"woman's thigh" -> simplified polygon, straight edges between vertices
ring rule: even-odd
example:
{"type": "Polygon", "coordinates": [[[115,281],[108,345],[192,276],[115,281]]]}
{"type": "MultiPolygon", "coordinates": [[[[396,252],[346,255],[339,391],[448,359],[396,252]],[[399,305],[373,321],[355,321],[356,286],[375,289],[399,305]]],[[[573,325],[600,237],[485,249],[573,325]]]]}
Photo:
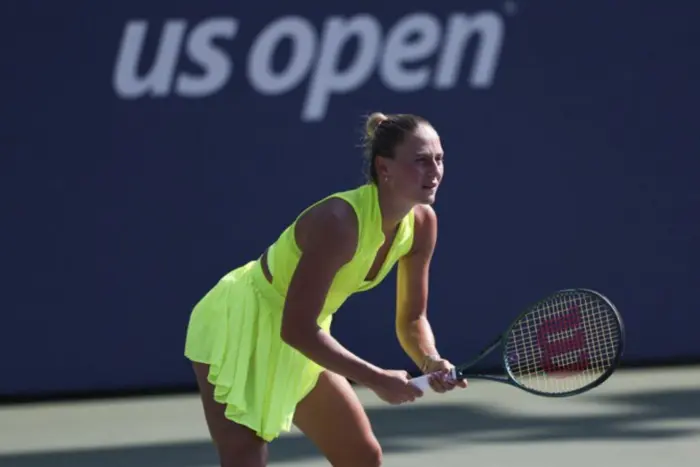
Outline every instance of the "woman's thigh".
{"type": "Polygon", "coordinates": [[[320,376],[318,382],[314,388],[297,406],[294,418],[294,423],[320,450],[334,467],[376,467],[382,464],[382,452],[365,411],[349,382],[343,377],[325,370],[320,376]]]}
{"type": "Polygon", "coordinates": [[[225,417],[225,405],[219,403],[214,400],[214,386],[206,380],[210,366],[197,362],[193,364],[201,396],[206,421],[210,434],[219,454],[221,467],[237,466],[244,467],[265,467],[267,463],[267,443],[247,427],[233,422],[225,417]]]}

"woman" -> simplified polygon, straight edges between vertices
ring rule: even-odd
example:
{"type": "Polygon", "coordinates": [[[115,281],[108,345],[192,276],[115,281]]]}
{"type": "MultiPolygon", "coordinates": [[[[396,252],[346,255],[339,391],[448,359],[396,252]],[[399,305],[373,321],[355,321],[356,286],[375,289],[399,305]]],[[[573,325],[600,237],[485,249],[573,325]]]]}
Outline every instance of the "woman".
{"type": "MultiPolygon", "coordinates": [[[[253,261],[228,273],[193,309],[188,329],[185,355],[192,361],[203,401],[205,417],[223,466],[262,467],[267,463],[267,444],[295,424],[335,466],[370,467],[381,465],[381,450],[365,412],[348,380],[364,385],[390,404],[412,402],[423,393],[411,384],[406,371],[381,369],[351,353],[329,334],[333,314],[351,294],[375,287],[398,262],[396,332],[402,347],[423,372],[444,375],[453,365],[439,356],[426,315],[429,265],[437,238],[437,218],[431,207],[443,174],[443,152],[438,134],[424,118],[403,114],[386,116],[376,112],[367,120],[366,154],[371,179],[360,188],[331,195],[306,208],[257,261],[253,261]]],[[[467,384],[435,376],[430,385],[440,393],[467,384]]]]}

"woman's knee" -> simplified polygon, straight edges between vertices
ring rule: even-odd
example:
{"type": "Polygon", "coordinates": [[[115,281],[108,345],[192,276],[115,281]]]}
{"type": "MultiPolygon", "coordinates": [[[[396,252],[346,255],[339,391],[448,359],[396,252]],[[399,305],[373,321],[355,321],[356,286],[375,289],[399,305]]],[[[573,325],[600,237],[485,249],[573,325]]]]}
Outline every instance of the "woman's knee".
{"type": "Polygon", "coordinates": [[[360,446],[353,446],[342,453],[335,454],[335,456],[331,455],[328,459],[333,467],[381,467],[383,460],[383,454],[381,446],[377,440],[374,438],[368,440],[360,446]]]}
{"type": "Polygon", "coordinates": [[[315,387],[297,407],[294,422],[301,431],[314,442],[334,467],[372,467],[382,465],[382,449],[374,434],[369,420],[357,395],[346,379],[328,371],[323,371],[315,387]]]}
{"type": "Polygon", "coordinates": [[[247,427],[232,422],[228,422],[224,429],[217,431],[213,438],[215,446],[221,462],[221,467],[264,467],[267,465],[268,455],[267,443],[247,427]]]}
{"type": "Polygon", "coordinates": [[[381,446],[377,440],[373,439],[372,441],[368,441],[367,443],[358,454],[355,465],[359,465],[369,467],[378,467],[382,465],[383,458],[383,454],[381,446]]]}
{"type": "Polygon", "coordinates": [[[266,467],[268,458],[266,444],[262,443],[252,442],[250,440],[233,438],[231,439],[220,440],[216,445],[219,457],[221,463],[221,467],[266,467]]]}

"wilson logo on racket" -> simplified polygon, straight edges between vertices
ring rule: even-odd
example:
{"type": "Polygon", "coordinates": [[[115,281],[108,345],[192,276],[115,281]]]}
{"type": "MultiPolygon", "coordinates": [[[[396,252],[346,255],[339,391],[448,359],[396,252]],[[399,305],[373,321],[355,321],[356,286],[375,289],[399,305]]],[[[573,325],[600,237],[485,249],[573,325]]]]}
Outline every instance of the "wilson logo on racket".
{"type": "Polygon", "coordinates": [[[589,367],[589,356],[586,350],[586,332],[582,325],[582,318],[578,305],[572,305],[565,314],[546,319],[539,326],[537,332],[537,340],[542,352],[541,366],[543,371],[551,376],[565,377],[573,373],[584,371],[589,367]],[[562,363],[557,363],[557,359],[562,363]]]}

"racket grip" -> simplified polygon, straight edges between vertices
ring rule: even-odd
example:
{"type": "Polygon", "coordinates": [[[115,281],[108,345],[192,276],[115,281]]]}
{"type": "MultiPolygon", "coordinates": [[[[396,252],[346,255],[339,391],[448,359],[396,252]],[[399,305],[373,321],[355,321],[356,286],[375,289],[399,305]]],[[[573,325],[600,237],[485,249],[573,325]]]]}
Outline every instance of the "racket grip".
{"type": "MultiPolygon", "coordinates": [[[[437,373],[431,373],[419,377],[413,378],[409,381],[415,386],[418,387],[421,391],[425,392],[426,390],[431,389],[430,384],[430,378],[437,373]]],[[[451,369],[447,377],[452,379],[456,379],[456,369],[451,369]]]]}

